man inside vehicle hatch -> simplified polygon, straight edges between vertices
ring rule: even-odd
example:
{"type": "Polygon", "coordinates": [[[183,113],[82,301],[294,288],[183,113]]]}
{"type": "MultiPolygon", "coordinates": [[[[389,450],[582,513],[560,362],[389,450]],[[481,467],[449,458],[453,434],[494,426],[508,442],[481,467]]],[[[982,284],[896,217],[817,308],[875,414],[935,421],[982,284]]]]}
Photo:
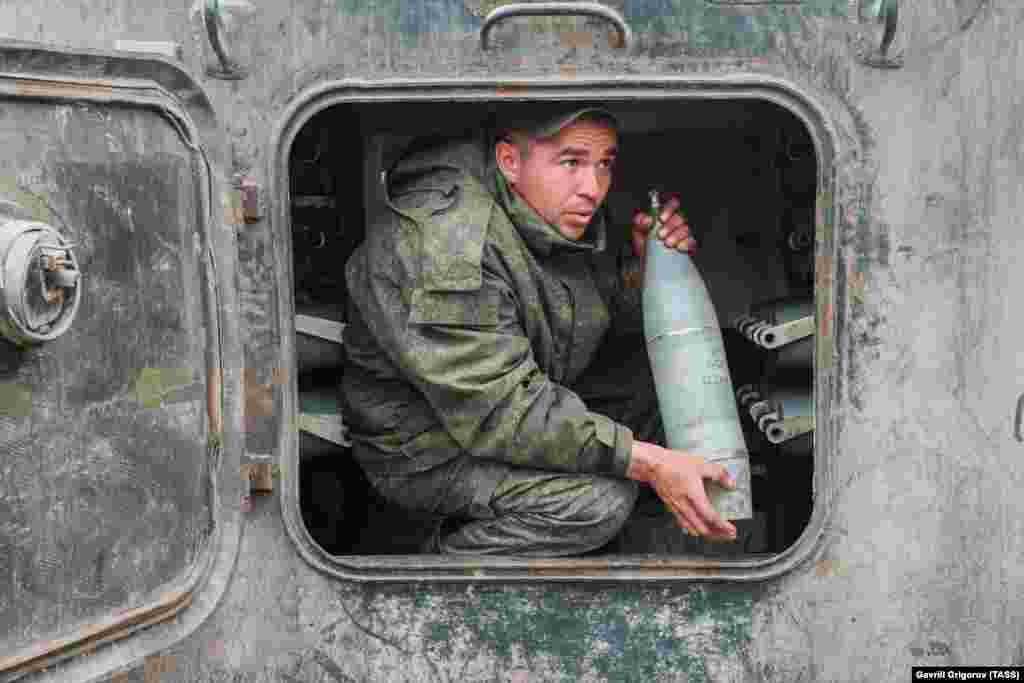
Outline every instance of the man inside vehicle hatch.
{"type": "MultiPolygon", "coordinates": [[[[643,489],[649,500],[659,496],[684,532],[711,540],[733,540],[737,530],[713,511],[704,490],[703,479],[734,487],[724,467],[704,462],[699,453],[667,450],[642,336],[621,333],[641,329],[640,297],[645,240],[653,222],[648,214],[637,210],[620,254],[609,249],[604,201],[610,188],[618,146],[618,121],[604,108],[557,107],[537,103],[526,117],[509,118],[469,139],[413,145],[386,175],[389,212],[366,231],[367,237],[345,266],[350,298],[342,408],[353,440],[353,453],[380,495],[397,505],[435,515],[439,522],[423,551],[461,555],[567,556],[602,548],[620,531],[643,489]]],[[[661,239],[670,247],[693,253],[697,247],[675,197],[663,205],[661,239]]]]}

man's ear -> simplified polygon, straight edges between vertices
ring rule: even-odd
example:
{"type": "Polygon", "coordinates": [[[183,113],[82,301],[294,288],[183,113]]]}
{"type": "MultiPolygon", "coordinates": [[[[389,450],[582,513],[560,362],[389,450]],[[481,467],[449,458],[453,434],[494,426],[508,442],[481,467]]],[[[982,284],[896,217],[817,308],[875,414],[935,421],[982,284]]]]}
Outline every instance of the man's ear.
{"type": "Polygon", "coordinates": [[[497,166],[509,184],[514,184],[518,183],[521,171],[521,156],[518,146],[506,140],[499,140],[495,146],[495,155],[497,166]]]}

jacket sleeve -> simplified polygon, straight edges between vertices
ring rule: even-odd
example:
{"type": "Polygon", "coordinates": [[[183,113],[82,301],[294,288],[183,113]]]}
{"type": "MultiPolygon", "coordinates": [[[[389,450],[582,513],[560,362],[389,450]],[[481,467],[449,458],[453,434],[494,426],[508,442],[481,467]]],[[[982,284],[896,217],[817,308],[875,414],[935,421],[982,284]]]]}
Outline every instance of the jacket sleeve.
{"type": "Polygon", "coordinates": [[[641,334],[643,330],[642,301],[643,270],[640,258],[634,255],[630,244],[622,243],[610,253],[597,256],[593,259],[595,280],[610,312],[612,321],[612,332],[617,335],[641,334]]]}
{"type": "Polygon", "coordinates": [[[551,470],[626,476],[633,439],[631,429],[587,408],[577,394],[551,380],[538,365],[522,322],[509,267],[487,237],[496,208],[492,196],[462,175],[432,174],[392,195],[392,210],[368,231],[366,241],[347,266],[350,290],[360,292],[356,303],[371,332],[390,361],[428,403],[436,419],[462,450],[474,457],[551,470]]]}
{"type": "Polygon", "coordinates": [[[396,350],[396,359],[428,401],[445,428],[458,444],[473,456],[544,469],[625,476],[633,438],[630,429],[588,409],[574,392],[550,380],[539,368],[518,318],[518,307],[513,292],[499,274],[484,268],[480,289],[468,291],[432,291],[420,289],[413,292],[403,341],[396,350]]]}

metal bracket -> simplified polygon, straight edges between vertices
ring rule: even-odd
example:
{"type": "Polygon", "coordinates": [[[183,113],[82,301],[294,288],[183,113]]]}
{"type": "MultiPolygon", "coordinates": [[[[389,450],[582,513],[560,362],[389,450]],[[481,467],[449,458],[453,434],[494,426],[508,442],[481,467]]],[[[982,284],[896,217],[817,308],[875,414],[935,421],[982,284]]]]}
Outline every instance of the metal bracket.
{"type": "Polygon", "coordinates": [[[243,480],[248,484],[248,494],[267,494],[273,492],[274,473],[275,467],[274,459],[271,455],[247,453],[243,456],[242,471],[243,480]]]}
{"type": "Polygon", "coordinates": [[[117,40],[115,44],[115,49],[119,51],[130,52],[136,52],[161,55],[179,62],[183,62],[183,49],[181,43],[169,41],[147,41],[125,40],[117,40]]]}
{"type": "Polygon", "coordinates": [[[348,431],[341,415],[323,415],[308,413],[299,413],[297,424],[299,430],[313,435],[341,447],[351,447],[351,442],[348,436],[348,431]]]}
{"type": "Polygon", "coordinates": [[[737,318],[733,324],[736,329],[749,339],[765,350],[773,350],[799,340],[812,336],[815,331],[815,321],[814,316],[807,316],[773,326],[767,321],[752,315],[744,315],[737,318]]]}
{"type": "Polygon", "coordinates": [[[810,229],[797,229],[789,234],[786,241],[787,246],[791,252],[800,252],[809,250],[813,245],[813,238],[810,229]]]}
{"type": "Polygon", "coordinates": [[[248,70],[242,66],[230,55],[228,43],[226,37],[226,28],[222,12],[223,0],[206,0],[204,15],[204,21],[211,46],[219,61],[221,66],[210,65],[206,70],[209,76],[226,80],[240,80],[248,76],[248,70]]]}
{"type": "Polygon", "coordinates": [[[903,54],[891,55],[889,51],[895,39],[899,20],[899,8],[900,0],[851,0],[857,2],[857,21],[862,26],[874,24],[883,26],[881,39],[876,47],[868,37],[867,33],[875,35],[878,31],[861,32],[858,38],[858,58],[864,64],[877,68],[893,69],[902,67],[904,63],[903,54]]]}
{"type": "Polygon", "coordinates": [[[238,174],[233,180],[233,185],[239,194],[241,209],[241,216],[245,223],[252,223],[257,222],[265,216],[266,210],[266,200],[263,186],[253,177],[238,174]]]}
{"type": "Polygon", "coordinates": [[[295,325],[297,333],[318,337],[325,340],[339,344],[343,344],[343,333],[346,326],[344,323],[308,315],[297,314],[295,317],[295,325]]]}
{"type": "Polygon", "coordinates": [[[809,402],[792,397],[777,399],[769,395],[765,397],[752,385],[743,385],[737,389],[736,395],[742,409],[746,411],[757,427],[771,443],[777,445],[814,430],[815,420],[813,413],[813,401],[809,402]]]}
{"type": "Polygon", "coordinates": [[[590,16],[604,19],[612,23],[618,33],[618,48],[630,49],[633,41],[632,32],[622,15],[612,8],[595,2],[540,2],[536,3],[520,3],[505,5],[497,8],[486,16],[481,29],[481,49],[487,51],[490,47],[490,33],[499,22],[512,17],[531,16],[590,16]]]}

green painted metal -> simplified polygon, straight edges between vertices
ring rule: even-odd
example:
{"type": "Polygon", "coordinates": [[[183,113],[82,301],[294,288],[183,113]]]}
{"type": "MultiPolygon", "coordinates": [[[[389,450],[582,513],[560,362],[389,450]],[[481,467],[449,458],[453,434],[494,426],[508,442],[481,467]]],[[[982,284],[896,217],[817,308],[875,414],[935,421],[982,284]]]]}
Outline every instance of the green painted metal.
{"type": "Polygon", "coordinates": [[[0,417],[17,418],[26,418],[31,415],[32,407],[32,387],[25,385],[8,382],[0,382],[0,417]]]}
{"type": "Polygon", "coordinates": [[[524,653],[533,661],[545,663],[545,680],[570,682],[592,678],[605,681],[708,680],[713,659],[736,661],[752,639],[753,591],[721,587],[694,587],[683,591],[651,590],[627,587],[600,593],[600,599],[564,590],[523,591],[497,587],[474,590],[471,600],[459,600],[459,611],[445,609],[440,596],[421,593],[414,602],[415,608],[443,612],[444,618],[428,621],[422,629],[427,651],[441,662],[456,655],[465,644],[511,666],[524,653]]]}
{"type": "Polygon", "coordinates": [[[644,331],[669,448],[691,451],[726,467],[737,483],[736,490],[729,491],[713,483],[707,483],[708,494],[716,510],[728,519],[749,519],[752,515],[749,458],[737,409],[722,337],[715,310],[699,272],[688,255],[666,247],[658,237],[660,206],[656,191],[652,196],[651,212],[655,222],[648,239],[643,294],[644,331]]]}
{"type": "Polygon", "coordinates": [[[849,0],[812,0],[792,5],[769,4],[770,0],[761,5],[731,6],[727,4],[711,4],[703,0],[642,0],[638,2],[624,2],[624,14],[634,31],[656,35],[683,36],[685,49],[706,51],[710,53],[744,51],[759,54],[765,53],[786,39],[784,35],[798,33],[806,20],[813,17],[846,17],[849,12],[849,0]]]}
{"type": "MultiPolygon", "coordinates": [[[[850,0],[806,0],[790,4],[778,4],[776,0],[764,0],[764,5],[748,0],[751,4],[738,5],[729,3],[713,4],[703,0],[622,0],[602,3],[621,12],[631,30],[644,41],[669,37],[675,41],[682,37],[681,47],[688,52],[697,51],[704,54],[747,52],[751,54],[765,54],[786,39],[786,34],[797,34],[809,18],[847,18],[850,13],[850,0]]],[[[395,0],[335,0],[335,11],[342,15],[365,17],[373,22],[374,30],[396,32],[407,38],[437,34],[478,31],[489,12],[514,2],[510,0],[441,0],[430,3],[412,3],[395,0]]],[[[564,30],[579,30],[580,20],[564,17],[536,18],[529,19],[530,29],[540,32],[558,32],[564,30]]]]}
{"type": "Polygon", "coordinates": [[[135,377],[130,388],[130,395],[139,403],[148,408],[157,408],[164,402],[167,397],[179,390],[191,386],[195,380],[194,371],[188,368],[161,368],[147,367],[141,369],[135,377]]]}

